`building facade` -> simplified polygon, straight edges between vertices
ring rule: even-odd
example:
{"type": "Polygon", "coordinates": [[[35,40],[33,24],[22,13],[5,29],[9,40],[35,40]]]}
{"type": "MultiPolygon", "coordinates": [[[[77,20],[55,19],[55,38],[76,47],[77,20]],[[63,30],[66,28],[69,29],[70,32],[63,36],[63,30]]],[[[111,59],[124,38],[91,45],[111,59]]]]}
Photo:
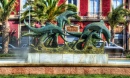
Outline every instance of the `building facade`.
{"type": "MultiPolygon", "coordinates": [[[[96,22],[100,21],[102,19],[104,20],[106,25],[109,30],[111,30],[111,29],[108,23],[107,18],[108,13],[111,12],[112,6],[115,8],[119,5],[124,3],[128,3],[128,6],[123,8],[127,8],[130,9],[130,0],[67,0],[66,3],[71,3],[76,5],[78,9],[78,14],[81,18],[81,21],[76,21],[78,20],[72,19],[70,17],[72,24],[71,26],[67,25],[66,24],[66,28],[68,31],[77,32],[82,32],[85,26],[87,26],[89,23],[96,22]]],[[[16,8],[17,12],[17,15],[12,14],[10,17],[9,21],[11,30],[10,33],[13,32],[14,32],[13,36],[15,36],[17,41],[18,41],[18,45],[22,44],[27,43],[31,40],[27,37],[19,38],[21,37],[21,33],[30,31],[26,27],[23,23],[19,21],[20,15],[23,11],[23,6],[27,0],[17,0],[19,4],[17,5],[20,5],[16,8]]],[[[130,40],[129,38],[130,30],[129,31],[130,27],[130,25],[129,27],[130,23],[127,27],[125,27],[121,24],[119,25],[115,28],[115,40],[114,40],[116,44],[117,44],[124,47],[126,49],[130,49],[130,42],[129,44],[130,40]]],[[[69,35],[68,36],[67,34],[66,39],[71,42],[72,41],[76,39],[78,39],[69,35]]],[[[59,44],[64,44],[64,42],[59,36],[58,41],[59,44]]],[[[63,3],[66,0],[59,0],[59,4],[63,3]]],[[[129,23],[129,20],[128,21],[129,23]]]]}

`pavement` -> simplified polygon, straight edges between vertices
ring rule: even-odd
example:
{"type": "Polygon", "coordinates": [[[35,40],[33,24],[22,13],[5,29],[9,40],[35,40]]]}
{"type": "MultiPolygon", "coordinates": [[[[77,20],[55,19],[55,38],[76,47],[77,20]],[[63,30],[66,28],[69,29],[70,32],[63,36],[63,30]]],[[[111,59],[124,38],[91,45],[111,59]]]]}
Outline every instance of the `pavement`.
{"type": "Polygon", "coordinates": [[[109,58],[108,60],[108,64],[130,64],[130,59],[128,58],[109,58]]]}
{"type": "Polygon", "coordinates": [[[12,63],[10,64],[15,63],[25,63],[25,59],[0,59],[0,64],[7,63],[5,64],[9,64],[12,63]]]}
{"type": "MultiPolygon", "coordinates": [[[[130,59],[124,58],[109,58],[108,60],[108,64],[117,64],[115,65],[120,64],[130,65],[130,59]]],[[[14,63],[18,64],[16,63],[21,64],[26,64],[26,62],[24,58],[19,58],[15,59],[17,58],[14,58],[10,59],[0,59],[0,64],[11,64],[13,63],[16,64],[14,63]]]]}

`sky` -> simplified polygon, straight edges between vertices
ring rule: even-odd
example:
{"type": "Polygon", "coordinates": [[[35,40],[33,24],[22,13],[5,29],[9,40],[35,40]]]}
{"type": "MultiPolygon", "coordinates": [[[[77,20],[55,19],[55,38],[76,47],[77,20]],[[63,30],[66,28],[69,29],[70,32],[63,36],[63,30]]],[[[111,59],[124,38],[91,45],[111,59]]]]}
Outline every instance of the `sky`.
{"type": "Polygon", "coordinates": [[[26,2],[28,0],[22,0],[22,7],[26,2]]]}

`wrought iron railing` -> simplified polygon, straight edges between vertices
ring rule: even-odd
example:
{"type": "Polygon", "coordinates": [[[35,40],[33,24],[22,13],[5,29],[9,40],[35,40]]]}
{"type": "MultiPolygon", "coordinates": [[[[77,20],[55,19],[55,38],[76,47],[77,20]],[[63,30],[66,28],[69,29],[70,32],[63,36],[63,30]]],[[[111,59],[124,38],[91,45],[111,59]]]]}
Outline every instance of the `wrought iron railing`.
{"type": "MultiPolygon", "coordinates": [[[[88,19],[92,20],[90,19],[94,20],[97,20],[102,19],[107,20],[107,16],[105,12],[94,12],[96,13],[92,12],[88,12],[83,16],[80,17],[83,19],[90,20],[88,19]]],[[[127,21],[130,21],[130,17],[128,16],[126,17],[125,17],[127,21]]],[[[80,15],[80,13],[77,14],[80,15]]]]}
{"type": "MultiPolygon", "coordinates": [[[[93,19],[91,20],[97,20],[102,19],[107,20],[107,16],[104,16],[104,13],[106,12],[85,12],[87,13],[83,16],[81,16],[81,19],[86,20],[84,19],[89,20],[93,19]]],[[[78,15],[80,16],[81,15],[79,11],[78,15]]]]}
{"type": "MultiPolygon", "coordinates": [[[[83,16],[80,17],[83,19],[98,19],[96,20],[101,19],[107,19],[107,16],[103,16],[104,14],[104,12],[85,12],[87,13],[83,16]]],[[[79,14],[80,16],[80,13],[79,14]]]]}
{"type": "Polygon", "coordinates": [[[102,12],[88,12],[85,14],[89,17],[94,18],[100,18],[102,16],[102,12]]]}

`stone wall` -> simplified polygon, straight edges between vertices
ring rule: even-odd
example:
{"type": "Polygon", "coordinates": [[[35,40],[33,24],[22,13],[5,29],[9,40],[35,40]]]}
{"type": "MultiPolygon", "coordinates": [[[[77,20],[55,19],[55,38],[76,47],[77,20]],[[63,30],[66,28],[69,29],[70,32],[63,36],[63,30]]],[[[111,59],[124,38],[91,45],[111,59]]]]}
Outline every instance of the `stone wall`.
{"type": "Polygon", "coordinates": [[[126,75],[130,75],[130,70],[129,72],[130,68],[128,67],[117,67],[119,66],[115,67],[98,66],[92,67],[94,66],[90,67],[92,66],[85,66],[81,67],[77,66],[65,66],[67,67],[63,66],[58,66],[60,67],[56,66],[1,66],[0,69],[0,74],[111,74],[126,75]]]}

